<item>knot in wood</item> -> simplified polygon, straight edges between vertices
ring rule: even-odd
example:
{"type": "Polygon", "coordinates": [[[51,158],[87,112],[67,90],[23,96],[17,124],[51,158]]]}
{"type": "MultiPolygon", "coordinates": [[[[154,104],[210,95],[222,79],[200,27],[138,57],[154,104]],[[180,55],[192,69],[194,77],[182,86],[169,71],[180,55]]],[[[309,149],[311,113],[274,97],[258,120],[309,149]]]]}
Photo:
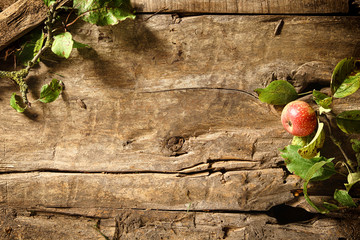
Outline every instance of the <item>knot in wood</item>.
{"type": "Polygon", "coordinates": [[[178,136],[175,136],[170,138],[167,140],[166,149],[167,147],[170,151],[175,152],[179,151],[182,147],[185,141],[186,140],[182,137],[178,136]]]}

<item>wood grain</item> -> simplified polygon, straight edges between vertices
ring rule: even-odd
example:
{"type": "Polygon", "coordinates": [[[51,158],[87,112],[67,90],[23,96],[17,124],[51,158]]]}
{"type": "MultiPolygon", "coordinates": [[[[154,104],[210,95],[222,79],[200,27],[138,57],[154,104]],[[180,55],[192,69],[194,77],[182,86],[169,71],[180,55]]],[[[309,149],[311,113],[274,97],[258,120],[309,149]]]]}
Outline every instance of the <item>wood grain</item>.
{"type": "MultiPolygon", "coordinates": [[[[28,80],[31,100],[38,99],[41,85],[55,78],[64,81],[65,89],[60,99],[50,104],[35,103],[25,114],[17,114],[9,105],[9,98],[17,89],[12,82],[0,81],[0,104],[2,111],[0,118],[0,206],[8,213],[11,209],[28,212],[33,216],[13,217],[10,225],[1,224],[2,234],[6,234],[8,225],[21,235],[35,228],[40,237],[74,234],[74,239],[91,239],[94,232],[87,231],[86,220],[93,225],[96,219],[109,219],[108,225],[103,227],[106,233],[124,238],[157,239],[160,233],[165,238],[176,239],[178,232],[193,239],[224,237],[230,239],[264,239],[276,236],[293,239],[304,237],[318,239],[321,232],[328,239],[347,237],[340,222],[327,219],[313,220],[312,224],[297,224],[281,225],[269,215],[272,208],[292,201],[295,207],[298,200],[292,193],[303,185],[300,179],[285,173],[279,151],[292,137],[283,130],[279,119],[281,108],[272,108],[256,99],[253,89],[266,86],[273,79],[287,79],[298,84],[299,89],[316,82],[320,88],[328,85],[332,67],[342,58],[360,55],[357,39],[360,34],[360,17],[328,16],[246,16],[214,15],[186,17],[175,19],[170,15],[144,15],[133,21],[126,21],[116,26],[102,28],[78,22],[71,30],[76,41],[88,44],[92,49],[76,49],[67,61],[50,54],[46,55],[39,67],[33,70],[28,80]],[[274,36],[274,29],[281,18],[285,22],[279,35],[274,36]],[[63,222],[69,231],[56,230],[55,226],[63,222]],[[187,210],[200,218],[192,218],[186,218],[187,210]],[[158,222],[163,222],[167,227],[159,231],[158,222]],[[150,217],[146,218],[146,209],[151,209],[150,217]],[[172,222],[177,222],[176,226],[172,232],[172,222]],[[19,228],[17,223],[23,223],[25,227],[19,228]],[[78,228],[80,232],[75,234],[73,228],[78,228]]],[[[348,98],[338,101],[335,110],[359,109],[360,92],[348,98]]],[[[333,145],[328,144],[324,152],[340,156],[333,145]]]]}
{"type": "Polygon", "coordinates": [[[282,169],[268,169],[256,171],[233,171],[223,174],[219,172],[190,175],[181,177],[169,174],[129,174],[125,175],[109,174],[75,174],[53,173],[36,173],[1,175],[0,180],[2,205],[13,207],[21,206],[26,209],[35,206],[40,206],[46,208],[74,208],[84,206],[91,208],[116,208],[187,210],[231,210],[248,211],[252,210],[263,211],[268,210],[273,206],[287,202],[293,199],[290,190],[296,188],[299,181],[293,177],[284,184],[284,173],[282,169]],[[262,184],[265,180],[269,184],[262,184]]]}
{"type": "Polygon", "coordinates": [[[19,0],[10,6],[0,13],[0,50],[1,50],[10,43],[24,35],[35,27],[43,21],[46,17],[46,8],[42,0],[19,0]]]}
{"type": "MultiPolygon", "coordinates": [[[[248,1],[229,0],[215,1],[191,0],[172,1],[132,0],[131,3],[136,8],[138,13],[147,12],[156,12],[160,11],[171,12],[194,13],[225,13],[256,14],[336,14],[349,12],[349,1],[345,0],[328,0],[324,1],[308,0],[304,1],[274,0],[262,1],[264,0],[248,1]]],[[[0,51],[10,43],[24,35],[43,21],[46,17],[46,8],[41,0],[20,0],[9,6],[10,1],[6,1],[0,5],[0,9],[5,8],[0,11],[0,51]]]]}
{"type": "Polygon", "coordinates": [[[236,13],[259,14],[312,14],[347,13],[349,9],[349,3],[345,0],[328,0],[324,1],[308,0],[301,1],[279,0],[270,0],[266,1],[260,0],[249,1],[243,0],[219,0],[215,1],[193,0],[146,0],[132,0],[131,3],[141,11],[146,12],[155,12],[164,9],[171,12],[184,12],[207,13],[236,13]]]}
{"type": "MultiPolygon", "coordinates": [[[[305,237],[310,240],[325,239],[334,240],[351,236],[345,223],[335,219],[316,219],[307,223],[290,223],[282,225],[277,224],[275,219],[265,214],[233,213],[176,212],[149,210],[106,210],[94,209],[98,217],[102,213],[103,218],[95,218],[88,216],[61,214],[54,212],[46,212],[34,210],[29,211],[9,209],[3,209],[0,218],[0,237],[4,239],[19,238],[40,239],[90,239],[105,239],[95,230],[95,226],[106,236],[110,239],[177,239],[181,238],[190,239],[269,239],[273,238],[280,239],[301,239],[305,237]]],[[[355,225],[347,223],[350,227],[355,225]]]]}
{"type": "MultiPolygon", "coordinates": [[[[305,66],[310,62],[319,60],[331,70],[340,59],[350,56],[360,48],[354,40],[360,34],[358,17],[284,17],[285,24],[281,35],[274,37],[273,31],[279,16],[205,16],[184,18],[180,24],[173,24],[171,16],[159,15],[144,22],[140,19],[134,22],[127,22],[115,27],[94,27],[90,25],[79,25],[73,29],[74,39],[92,46],[92,49],[75,50],[68,61],[54,58],[33,71],[30,81],[33,85],[29,98],[36,99],[42,84],[54,77],[63,81],[67,87],[61,99],[49,105],[34,103],[27,115],[14,114],[6,99],[16,90],[10,83],[2,82],[2,113],[0,121],[7,123],[1,127],[2,142],[0,168],[1,172],[44,170],[106,172],[127,172],[148,171],[177,173],[196,167],[192,170],[213,168],[210,164],[231,160],[232,168],[257,169],[275,167],[280,160],[277,150],[286,145],[291,137],[282,130],[278,112],[274,112],[265,104],[260,103],[254,96],[253,89],[264,86],[272,79],[303,79],[305,66]],[[169,139],[177,136],[185,138],[180,150],[172,151],[168,144],[169,139]],[[80,99],[87,109],[78,103],[80,99]],[[15,133],[20,134],[22,138],[15,137],[15,133]]],[[[351,104],[344,103],[343,108],[357,108],[356,94],[351,104]]],[[[326,74],[320,74],[315,80],[322,78],[326,82],[326,74]]],[[[330,70],[326,73],[330,80],[330,70]]]]}
{"type": "Polygon", "coordinates": [[[0,3],[0,12],[4,11],[5,9],[17,1],[15,0],[2,0],[0,3]]]}

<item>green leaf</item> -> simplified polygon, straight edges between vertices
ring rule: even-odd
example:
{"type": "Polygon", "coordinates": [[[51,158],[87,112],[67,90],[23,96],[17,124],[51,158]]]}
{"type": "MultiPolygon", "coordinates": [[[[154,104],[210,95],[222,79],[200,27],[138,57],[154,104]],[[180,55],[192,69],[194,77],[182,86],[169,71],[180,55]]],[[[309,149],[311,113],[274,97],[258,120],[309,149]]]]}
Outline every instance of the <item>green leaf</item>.
{"type": "Polygon", "coordinates": [[[356,133],[360,133],[360,110],[352,110],[350,111],[345,111],[341,113],[336,117],[336,121],[339,128],[344,132],[348,134],[356,133]]]}
{"type": "Polygon", "coordinates": [[[56,35],[54,38],[54,42],[53,42],[51,50],[56,54],[61,57],[63,57],[68,58],[70,55],[73,48],[74,40],[73,42],[71,33],[67,32],[56,35]]]}
{"type": "Polygon", "coordinates": [[[326,180],[336,173],[334,166],[335,165],[331,162],[334,158],[328,159],[324,157],[316,157],[309,159],[304,158],[299,155],[298,150],[302,147],[295,145],[288,145],[281,151],[281,155],[285,160],[286,166],[289,171],[304,179],[305,179],[308,172],[313,166],[319,162],[328,161],[326,165],[314,174],[313,175],[311,180],[316,181],[326,180]]]}
{"type": "Polygon", "coordinates": [[[73,41],[73,48],[90,48],[90,46],[86,44],[81,43],[74,40],[73,41]]]}
{"type": "Polygon", "coordinates": [[[326,160],[320,161],[316,163],[311,167],[308,170],[306,174],[304,179],[305,181],[303,186],[303,190],[304,196],[308,203],[315,209],[319,212],[322,213],[327,213],[330,212],[326,209],[327,210],[322,210],[315,205],[311,200],[308,195],[307,190],[307,186],[309,182],[309,181],[313,179],[315,174],[321,169],[323,169],[323,166],[330,164],[333,159],[330,159],[326,160]]]}
{"type": "Polygon", "coordinates": [[[346,190],[342,190],[336,189],[334,195],[334,199],[340,203],[341,205],[349,207],[355,207],[357,206],[350,195],[348,193],[346,190]]]}
{"type": "Polygon", "coordinates": [[[360,73],[357,74],[353,76],[348,76],[339,87],[334,94],[334,97],[339,98],[343,98],[348,96],[356,92],[360,87],[360,73]]]}
{"type": "Polygon", "coordinates": [[[310,143],[313,138],[314,138],[315,134],[315,132],[313,132],[313,133],[309,135],[304,137],[294,136],[293,137],[291,144],[292,145],[297,145],[303,147],[310,143]]]}
{"type": "Polygon", "coordinates": [[[360,181],[360,172],[356,172],[354,173],[349,173],[347,178],[348,182],[349,183],[345,184],[346,190],[349,191],[353,185],[360,181]]]}
{"type": "Polygon", "coordinates": [[[352,149],[354,150],[358,165],[358,172],[360,168],[360,140],[355,139],[351,139],[350,142],[352,145],[352,149]]]}
{"type": "Polygon", "coordinates": [[[260,101],[270,104],[277,105],[284,105],[298,98],[298,95],[294,87],[288,82],[284,80],[277,80],[272,82],[265,88],[258,88],[254,90],[259,96],[260,101]]]}
{"type": "Polygon", "coordinates": [[[325,123],[319,122],[317,131],[314,137],[310,143],[303,147],[298,150],[298,154],[299,153],[301,157],[309,159],[310,158],[312,158],[318,155],[318,149],[322,148],[325,141],[325,132],[323,128],[324,124],[325,123]]]}
{"type": "Polygon", "coordinates": [[[59,96],[62,90],[62,82],[55,79],[54,79],[48,84],[46,84],[42,86],[39,100],[40,101],[44,103],[49,103],[55,101],[59,96]]]}
{"type": "Polygon", "coordinates": [[[355,139],[351,139],[350,141],[352,144],[352,149],[353,149],[355,153],[360,153],[360,140],[355,139]]]}
{"type": "Polygon", "coordinates": [[[330,109],[330,106],[332,102],[332,97],[329,97],[328,95],[316,90],[313,90],[313,98],[316,103],[320,106],[326,109],[330,109]]]}
{"type": "Polygon", "coordinates": [[[43,0],[45,4],[45,5],[49,7],[50,6],[56,2],[56,0],[43,0]]]}
{"type": "Polygon", "coordinates": [[[14,108],[16,111],[21,113],[25,111],[26,107],[24,103],[22,98],[19,96],[15,94],[17,93],[13,93],[10,99],[10,106],[14,108]]]}
{"type": "Polygon", "coordinates": [[[355,59],[353,58],[344,58],[346,59],[342,59],[336,66],[333,72],[331,79],[331,88],[332,94],[335,94],[338,89],[342,84],[347,77],[354,71],[356,67],[355,64],[355,59]]]}
{"type": "Polygon", "coordinates": [[[135,18],[134,11],[131,5],[130,0],[104,0],[100,1],[96,0],[73,0],[73,7],[78,10],[79,15],[83,14],[82,19],[90,23],[103,26],[106,25],[114,25],[121,21],[122,21],[128,18],[133,19],[135,18]]]}
{"type": "MultiPolygon", "coordinates": [[[[42,47],[44,40],[44,33],[39,29],[33,31],[29,34],[25,36],[21,39],[21,44],[20,42],[21,47],[19,52],[17,52],[17,58],[19,63],[25,66],[29,65],[28,64],[40,50],[42,47]]],[[[39,63],[40,59],[38,59],[39,63]]]]}

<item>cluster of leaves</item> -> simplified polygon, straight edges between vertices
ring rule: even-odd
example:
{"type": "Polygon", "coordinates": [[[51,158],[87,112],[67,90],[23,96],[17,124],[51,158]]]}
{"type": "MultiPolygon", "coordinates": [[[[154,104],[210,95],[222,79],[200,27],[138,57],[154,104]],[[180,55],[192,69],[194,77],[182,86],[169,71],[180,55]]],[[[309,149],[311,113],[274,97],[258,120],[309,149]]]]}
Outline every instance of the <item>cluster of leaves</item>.
{"type": "MultiPolygon", "coordinates": [[[[313,99],[318,106],[318,129],[312,134],[305,137],[300,137],[294,136],[291,144],[281,150],[281,156],[285,159],[285,163],[288,170],[304,180],[303,191],[305,197],[309,204],[319,212],[324,213],[344,207],[357,207],[349,192],[353,185],[360,181],[360,141],[356,139],[351,139],[351,143],[356,157],[356,161],[348,158],[342,148],[341,143],[332,134],[331,127],[327,116],[333,114],[332,110],[334,98],[344,98],[356,92],[360,87],[360,71],[359,67],[360,61],[353,58],[347,58],[340,61],[336,66],[333,72],[330,84],[331,92],[329,95],[314,89],[311,93],[313,99]],[[345,160],[340,160],[343,166],[346,166],[348,173],[345,185],[345,189],[336,189],[334,193],[334,198],[338,204],[324,202],[321,208],[313,203],[309,197],[307,191],[307,186],[310,181],[320,181],[328,179],[332,176],[337,173],[334,163],[334,158],[328,159],[320,155],[320,149],[323,147],[325,139],[324,122],[329,128],[330,139],[337,145],[344,155],[345,160]]],[[[299,98],[301,94],[298,94],[293,86],[288,82],[284,80],[277,80],[272,82],[265,88],[259,88],[254,91],[258,93],[260,101],[274,105],[284,105],[299,98]]],[[[360,133],[360,110],[343,111],[336,116],[336,124],[345,134],[356,134],[360,133]]]]}
{"type": "MultiPolygon", "coordinates": [[[[75,20],[59,29],[54,29],[55,23],[62,21],[56,13],[62,10],[69,10],[68,6],[59,6],[67,0],[43,0],[45,4],[49,9],[47,22],[46,20],[44,30],[35,30],[22,39],[21,49],[17,53],[17,60],[28,70],[21,78],[26,77],[30,68],[41,60],[39,55],[42,55],[45,49],[50,48],[52,52],[61,57],[68,58],[74,48],[80,48],[89,47],[88,45],[80,43],[74,40],[72,34],[68,31],[67,27],[79,19],[81,19],[92,24],[103,26],[106,25],[114,25],[128,18],[133,19],[135,18],[134,12],[129,0],[73,0],[71,9],[71,13],[76,12],[77,16],[75,20]]],[[[48,103],[57,99],[63,88],[63,83],[54,78],[49,84],[44,85],[41,89],[40,98],[36,100],[44,103],[48,103]]],[[[27,100],[26,96],[27,88],[23,92],[23,97],[19,96],[15,93],[13,93],[10,101],[10,105],[19,112],[24,112],[30,103],[26,104],[27,100]]],[[[16,71],[8,74],[4,74],[4,77],[16,78],[16,71]]],[[[24,81],[14,81],[19,85],[21,91],[21,86],[24,81]]]]}

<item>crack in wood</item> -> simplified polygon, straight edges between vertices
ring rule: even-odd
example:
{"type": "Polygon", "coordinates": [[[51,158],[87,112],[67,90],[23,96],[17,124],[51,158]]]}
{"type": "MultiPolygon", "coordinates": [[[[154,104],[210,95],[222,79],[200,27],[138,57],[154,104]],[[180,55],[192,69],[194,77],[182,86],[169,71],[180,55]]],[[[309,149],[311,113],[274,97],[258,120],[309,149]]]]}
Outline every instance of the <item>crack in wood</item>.
{"type": "Polygon", "coordinates": [[[247,91],[239,89],[228,88],[212,87],[194,87],[190,88],[183,88],[167,89],[161,90],[147,91],[143,91],[139,93],[159,93],[176,91],[180,91],[195,90],[213,90],[228,91],[239,92],[250,96],[256,99],[258,99],[259,98],[255,95],[247,91]]]}
{"type": "MultiPolygon", "coordinates": [[[[111,209],[116,212],[123,211],[138,211],[142,212],[149,211],[153,212],[194,213],[215,213],[238,214],[242,214],[259,215],[264,214],[277,220],[277,223],[283,225],[283,224],[296,223],[310,224],[314,219],[318,219],[320,215],[316,213],[312,213],[300,207],[295,207],[289,206],[285,204],[279,204],[266,211],[261,211],[251,210],[247,211],[241,210],[215,209],[209,209],[199,210],[189,209],[185,210],[181,209],[162,209],[140,208],[119,208],[111,209]]],[[[56,210],[67,210],[71,211],[74,210],[76,211],[80,209],[82,210],[86,210],[86,207],[82,208],[60,207],[52,206],[42,206],[42,207],[27,209],[26,210],[35,216],[38,214],[48,214],[61,215],[73,217],[84,217],[94,219],[112,219],[112,216],[96,216],[88,214],[78,213],[74,212],[58,211],[56,210]]],[[[96,208],[99,210],[103,210],[105,211],[110,210],[110,208],[96,208]]]]}
{"type": "MultiPolygon", "coordinates": [[[[58,169],[56,168],[43,168],[28,170],[1,171],[0,175],[16,174],[35,173],[53,173],[76,174],[125,174],[168,174],[181,175],[181,176],[185,175],[189,175],[196,174],[204,172],[209,172],[213,173],[218,172],[226,172],[242,170],[251,171],[256,171],[260,169],[256,168],[230,168],[222,167],[218,169],[212,167],[214,163],[224,162],[224,163],[232,161],[238,162],[255,163],[258,161],[254,161],[239,159],[210,159],[205,163],[198,163],[193,165],[189,167],[185,167],[175,171],[159,171],[149,170],[127,171],[87,171],[58,169]]],[[[273,168],[278,168],[277,166],[273,168]]]]}

